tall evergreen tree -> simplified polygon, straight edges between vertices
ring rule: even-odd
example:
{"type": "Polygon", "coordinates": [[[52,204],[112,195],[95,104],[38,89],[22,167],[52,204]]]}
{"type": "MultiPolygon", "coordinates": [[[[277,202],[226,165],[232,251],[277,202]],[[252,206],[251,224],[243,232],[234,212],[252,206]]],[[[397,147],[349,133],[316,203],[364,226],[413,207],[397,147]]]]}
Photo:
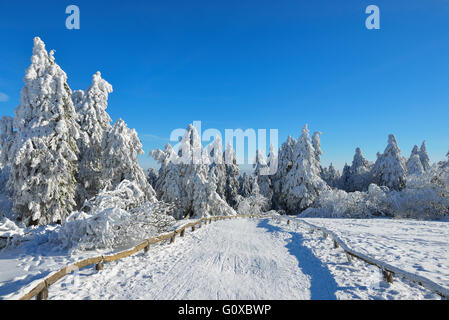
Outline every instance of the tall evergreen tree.
{"type": "Polygon", "coordinates": [[[228,143],[224,153],[225,166],[226,170],[226,182],[225,197],[228,204],[234,208],[236,208],[239,185],[238,178],[240,174],[240,171],[237,163],[236,156],[233,149],[231,144],[228,143]]]}
{"type": "Polygon", "coordinates": [[[351,180],[350,182],[351,176],[351,167],[346,163],[345,163],[339,183],[339,189],[346,190],[344,191],[349,191],[350,188],[351,190],[351,180]]]}
{"type": "Polygon", "coordinates": [[[102,180],[107,188],[114,188],[124,180],[135,181],[139,187],[145,194],[147,200],[154,201],[155,191],[148,182],[145,173],[138,163],[137,154],[143,154],[142,145],[138,137],[137,132],[133,129],[129,129],[123,120],[119,119],[105,134],[103,138],[102,145],[103,153],[102,180]]]}
{"type": "Polygon", "coordinates": [[[78,179],[79,183],[78,204],[82,205],[85,200],[90,198],[97,194],[99,190],[104,187],[102,179],[103,154],[102,143],[105,132],[111,129],[111,119],[106,111],[108,99],[108,95],[112,92],[112,86],[107,82],[101,78],[101,73],[97,72],[92,79],[92,85],[87,89],[85,94],[79,91],[72,95],[77,110],[78,120],[81,130],[81,138],[79,141],[80,157],[78,179]]]}
{"type": "Polygon", "coordinates": [[[364,158],[360,148],[356,148],[355,153],[352,164],[350,170],[350,175],[346,191],[350,192],[359,191],[367,191],[368,187],[371,182],[371,165],[368,160],[364,158]]]}
{"type": "Polygon", "coordinates": [[[430,168],[430,160],[428,155],[427,152],[426,142],[424,140],[419,151],[419,157],[424,170],[425,171],[429,170],[430,168]]]}
{"type": "Polygon", "coordinates": [[[320,164],[316,157],[316,153],[309,135],[307,125],[305,125],[299,138],[294,150],[294,159],[292,168],[288,173],[283,184],[283,190],[281,190],[281,197],[286,210],[290,212],[298,212],[311,206],[318,196],[320,192],[329,189],[329,186],[320,178],[320,164]]]}
{"type": "Polygon", "coordinates": [[[324,168],[321,175],[323,180],[332,188],[338,188],[339,186],[340,174],[338,170],[337,171],[331,162],[328,168],[324,168]]]}
{"type": "Polygon", "coordinates": [[[416,174],[414,175],[419,175],[423,173],[424,171],[423,165],[422,165],[420,157],[420,151],[417,145],[415,145],[411,152],[411,154],[406,164],[407,174],[409,175],[416,174]]]}
{"type": "Polygon", "coordinates": [[[276,173],[271,177],[273,188],[273,205],[275,209],[282,209],[283,205],[283,200],[281,199],[282,195],[283,183],[285,182],[285,178],[293,166],[294,156],[294,149],[297,143],[296,139],[289,135],[286,141],[282,144],[280,150],[279,148],[277,163],[278,163],[276,173]]]}
{"type": "Polygon", "coordinates": [[[377,185],[382,186],[386,186],[390,188],[390,189],[401,190],[405,187],[406,183],[406,166],[402,157],[401,152],[398,146],[394,135],[390,134],[388,140],[388,144],[383,154],[380,155],[374,165],[373,172],[374,181],[377,185]]]}
{"type": "Polygon", "coordinates": [[[15,111],[14,125],[17,130],[9,155],[11,169],[9,183],[14,195],[14,211],[20,215],[23,221],[33,225],[38,224],[45,224],[62,221],[75,207],[76,180],[78,153],[77,140],[79,136],[79,126],[76,121],[76,113],[71,98],[72,93],[67,83],[67,77],[64,71],[56,64],[52,50],[49,55],[42,40],[36,37],[34,41],[33,55],[24,79],[25,84],[21,92],[20,104],[15,111]]]}

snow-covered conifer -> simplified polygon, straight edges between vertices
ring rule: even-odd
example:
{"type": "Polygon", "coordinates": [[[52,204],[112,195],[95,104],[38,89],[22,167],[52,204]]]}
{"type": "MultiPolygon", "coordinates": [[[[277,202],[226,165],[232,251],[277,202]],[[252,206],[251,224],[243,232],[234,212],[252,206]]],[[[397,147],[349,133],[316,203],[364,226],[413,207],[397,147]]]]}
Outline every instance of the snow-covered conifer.
{"type": "Polygon", "coordinates": [[[158,179],[158,174],[154,168],[149,168],[146,173],[147,173],[147,179],[150,185],[154,188],[156,188],[156,184],[158,179]]]}
{"type": "Polygon", "coordinates": [[[280,209],[282,200],[280,199],[281,195],[281,190],[283,189],[283,185],[286,176],[293,166],[294,149],[297,142],[296,139],[289,135],[286,141],[282,144],[280,149],[279,149],[277,162],[278,164],[276,172],[271,178],[273,187],[273,204],[276,209],[280,209]]]}
{"type": "Polygon", "coordinates": [[[15,134],[13,124],[14,118],[7,116],[3,116],[0,120],[0,128],[1,132],[0,137],[0,144],[1,148],[0,155],[0,163],[2,167],[9,166],[11,147],[14,142],[15,134]]]}
{"type": "Polygon", "coordinates": [[[328,168],[324,168],[322,174],[322,179],[332,188],[338,188],[339,185],[340,175],[339,171],[335,169],[335,168],[331,162],[328,168]]]}
{"type": "Polygon", "coordinates": [[[138,163],[137,154],[143,154],[142,145],[138,137],[137,132],[133,129],[129,129],[123,120],[119,119],[109,130],[105,132],[102,144],[103,154],[102,179],[106,187],[110,189],[116,186],[125,179],[136,182],[140,189],[145,193],[147,200],[151,201],[155,201],[155,192],[147,180],[145,173],[138,163]]]}
{"type": "Polygon", "coordinates": [[[244,173],[239,177],[239,190],[238,194],[244,197],[246,197],[250,195],[251,193],[251,188],[252,184],[250,175],[246,172],[242,172],[244,173]]]}
{"type": "Polygon", "coordinates": [[[346,163],[345,163],[339,183],[339,189],[345,190],[346,191],[350,189],[351,187],[350,183],[351,171],[351,167],[346,163]]]}
{"type": "Polygon", "coordinates": [[[430,160],[428,155],[427,152],[426,142],[424,141],[423,141],[420,149],[419,150],[419,157],[424,170],[425,171],[429,170],[430,168],[430,160]]]}
{"type": "Polygon", "coordinates": [[[320,162],[320,158],[322,154],[320,139],[320,135],[323,133],[318,131],[312,135],[312,144],[314,148],[315,152],[315,157],[318,162],[320,162]]]}
{"type": "Polygon", "coordinates": [[[329,186],[320,178],[320,164],[317,160],[315,150],[310,139],[307,125],[305,125],[299,138],[294,150],[293,165],[291,169],[288,173],[283,184],[280,197],[286,210],[290,212],[299,212],[311,206],[321,191],[329,189],[329,186]]]}
{"type": "MultiPolygon", "coordinates": [[[[192,217],[196,218],[204,216],[219,215],[235,215],[236,213],[216,191],[217,187],[215,179],[210,179],[210,164],[203,164],[205,154],[215,148],[204,151],[202,147],[200,138],[194,126],[189,125],[179,144],[178,154],[175,153],[171,146],[167,145],[165,151],[159,150],[154,150],[149,153],[161,164],[157,186],[157,193],[161,200],[175,204],[176,208],[175,214],[175,218],[180,219],[186,217],[192,217]]],[[[222,154],[217,145],[215,146],[217,158],[219,151],[222,158],[222,154]]],[[[214,153],[210,153],[211,157],[214,153]]]]}
{"type": "Polygon", "coordinates": [[[413,175],[411,174],[419,175],[423,173],[424,169],[419,156],[420,152],[420,151],[417,145],[415,145],[411,152],[411,154],[409,158],[406,163],[407,175],[413,175]]]}
{"type": "Polygon", "coordinates": [[[222,142],[220,137],[216,136],[212,142],[203,149],[203,165],[209,165],[209,178],[216,186],[216,191],[221,198],[226,199],[226,169],[223,158],[224,155],[222,149],[222,142]]]}
{"type": "Polygon", "coordinates": [[[349,178],[348,189],[345,190],[349,192],[360,191],[364,191],[368,190],[368,188],[371,182],[371,164],[363,156],[360,148],[356,148],[355,153],[352,164],[350,170],[350,176],[349,178]]]}
{"type": "Polygon", "coordinates": [[[224,156],[226,172],[226,183],[225,196],[227,203],[233,207],[235,207],[237,203],[237,199],[239,187],[239,183],[238,178],[240,174],[239,168],[237,164],[236,156],[232,147],[232,144],[228,143],[225,151],[224,156]]]}
{"type": "Polygon", "coordinates": [[[255,165],[254,163],[255,171],[254,173],[256,177],[258,185],[260,189],[260,193],[271,203],[273,194],[272,176],[276,173],[278,162],[277,156],[273,145],[270,145],[270,152],[266,161],[263,153],[259,150],[257,151],[255,165]]]}
{"type": "Polygon", "coordinates": [[[102,166],[103,154],[102,143],[105,132],[111,129],[111,119],[106,111],[108,99],[108,95],[112,92],[112,86],[100,77],[102,73],[98,72],[93,75],[91,86],[85,92],[77,91],[71,95],[77,110],[79,124],[81,129],[81,138],[79,142],[80,157],[78,179],[80,186],[78,193],[78,204],[82,205],[86,199],[89,199],[98,193],[98,191],[104,187],[102,179],[102,166]]]}
{"type": "Polygon", "coordinates": [[[405,187],[406,183],[406,166],[402,157],[394,135],[390,134],[388,140],[388,144],[383,154],[380,155],[374,165],[373,172],[374,183],[380,186],[386,186],[391,189],[401,190],[405,187]]]}
{"type": "Polygon", "coordinates": [[[76,121],[76,113],[71,98],[72,93],[67,83],[67,75],[55,62],[52,50],[49,55],[42,40],[36,37],[30,66],[26,71],[20,102],[15,112],[14,126],[17,130],[9,157],[11,169],[9,183],[14,195],[14,211],[21,216],[22,220],[29,224],[47,224],[64,220],[75,206],[76,180],[78,154],[77,141],[79,134],[79,127],[76,121]]]}

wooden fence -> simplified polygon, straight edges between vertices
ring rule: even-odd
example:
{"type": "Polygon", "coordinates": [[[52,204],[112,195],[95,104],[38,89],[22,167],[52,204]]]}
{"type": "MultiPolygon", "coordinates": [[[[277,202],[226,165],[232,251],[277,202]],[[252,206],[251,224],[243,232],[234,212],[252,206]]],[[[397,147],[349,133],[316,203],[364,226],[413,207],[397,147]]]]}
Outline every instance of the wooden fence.
{"type": "Polygon", "coordinates": [[[19,299],[22,300],[30,300],[35,297],[38,300],[44,300],[48,299],[48,291],[49,287],[67,275],[77,270],[90,266],[95,266],[95,270],[102,270],[104,267],[104,263],[116,261],[135,254],[141,251],[148,252],[151,245],[167,240],[169,240],[170,244],[175,242],[176,236],[184,237],[186,229],[191,228],[192,233],[197,227],[201,228],[202,224],[206,225],[216,221],[240,218],[245,218],[272,217],[269,215],[236,215],[234,216],[215,216],[202,218],[197,221],[186,224],[171,232],[147,239],[133,248],[128,250],[111,255],[105,256],[100,256],[86,259],[65,267],[49,276],[42,281],[26,294],[19,299]]]}
{"type": "Polygon", "coordinates": [[[333,247],[337,248],[341,247],[344,251],[350,263],[352,258],[356,258],[361,260],[368,264],[376,266],[381,269],[384,279],[390,283],[393,283],[393,275],[395,275],[408,280],[414,283],[416,283],[448,300],[449,298],[449,289],[442,286],[426,278],[403,270],[386,263],[382,262],[349,248],[335,233],[325,228],[316,226],[301,219],[288,218],[278,216],[276,219],[280,222],[282,220],[286,220],[286,224],[290,224],[291,220],[305,224],[311,229],[312,233],[316,231],[321,232],[324,238],[330,237],[333,241],[333,247]]]}

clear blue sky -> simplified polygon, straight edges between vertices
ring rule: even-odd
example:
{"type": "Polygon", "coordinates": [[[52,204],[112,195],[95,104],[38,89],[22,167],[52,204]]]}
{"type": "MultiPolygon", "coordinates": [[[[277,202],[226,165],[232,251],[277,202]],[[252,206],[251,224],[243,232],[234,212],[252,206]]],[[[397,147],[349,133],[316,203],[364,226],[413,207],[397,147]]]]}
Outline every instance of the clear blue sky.
{"type": "Polygon", "coordinates": [[[114,121],[120,117],[139,132],[146,154],[141,160],[143,166],[149,166],[148,151],[165,145],[172,129],[183,127],[195,120],[201,120],[204,128],[216,128],[224,132],[224,128],[278,128],[280,144],[290,134],[297,137],[306,121],[311,131],[322,131],[323,165],[332,162],[341,168],[346,161],[351,163],[355,147],[360,146],[368,160],[375,160],[375,152],[384,150],[389,132],[395,134],[404,155],[408,156],[413,146],[426,139],[431,161],[442,160],[449,149],[449,0],[299,1],[171,1],[29,1],[0,1],[0,106],[2,115],[12,115],[18,103],[25,68],[29,66],[33,36],[41,36],[49,49],[56,49],[56,62],[67,72],[72,90],[88,88],[92,74],[99,70],[114,87],[108,110],[114,121]],[[365,29],[365,8],[370,4],[378,5],[381,11],[381,30],[365,29]],[[81,13],[81,30],[67,30],[65,8],[71,4],[79,5],[81,13]]]}

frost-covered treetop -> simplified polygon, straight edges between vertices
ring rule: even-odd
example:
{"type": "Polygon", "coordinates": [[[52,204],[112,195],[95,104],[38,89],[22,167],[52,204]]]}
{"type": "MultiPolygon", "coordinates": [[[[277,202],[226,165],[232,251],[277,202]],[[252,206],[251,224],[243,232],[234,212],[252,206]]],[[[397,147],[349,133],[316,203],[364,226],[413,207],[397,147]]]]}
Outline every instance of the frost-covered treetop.
{"type": "Polygon", "coordinates": [[[225,150],[225,163],[230,165],[234,165],[237,163],[236,156],[233,149],[232,144],[233,143],[229,142],[228,143],[225,150]]]}
{"type": "Polygon", "coordinates": [[[84,95],[78,91],[72,95],[72,99],[83,101],[77,105],[77,111],[79,115],[81,125],[88,133],[90,135],[94,134],[95,129],[106,130],[110,127],[111,118],[109,116],[106,111],[109,93],[113,92],[112,86],[108,82],[101,78],[101,74],[98,70],[92,77],[92,83],[84,95]],[[97,126],[98,123],[100,127],[97,126]]]}
{"type": "Polygon", "coordinates": [[[212,143],[211,143],[205,148],[204,148],[202,152],[203,164],[223,164],[223,150],[221,137],[218,134],[214,139],[212,143]]]}
{"type": "Polygon", "coordinates": [[[83,133],[88,136],[83,138],[83,146],[87,148],[88,146],[91,147],[87,155],[90,161],[94,158],[97,153],[102,154],[100,149],[105,130],[106,131],[111,128],[111,119],[106,111],[108,100],[108,95],[113,91],[112,87],[108,82],[101,78],[101,72],[97,72],[93,75],[91,86],[84,92],[81,90],[76,91],[71,95],[77,110],[78,120],[83,133]]]}
{"type": "Polygon", "coordinates": [[[320,139],[320,134],[321,136],[322,132],[318,131],[314,133],[312,137],[312,143],[315,150],[315,156],[318,161],[320,161],[320,158],[322,154],[320,139]]]}
{"type": "Polygon", "coordinates": [[[178,157],[179,155],[178,162],[185,164],[201,164],[202,158],[202,150],[201,139],[195,127],[190,123],[179,144],[178,157]]]}
{"type": "Polygon", "coordinates": [[[425,140],[424,140],[419,151],[419,157],[423,167],[425,171],[429,170],[430,168],[430,161],[429,157],[427,153],[426,143],[425,140]]]}
{"type": "Polygon", "coordinates": [[[411,156],[414,155],[419,155],[419,151],[420,153],[418,146],[416,145],[415,144],[411,152],[411,156]]]}
{"type": "Polygon", "coordinates": [[[365,167],[365,168],[369,166],[369,162],[364,158],[361,150],[358,146],[355,151],[355,153],[352,164],[352,170],[355,172],[358,168],[365,167]]]}
{"type": "Polygon", "coordinates": [[[386,186],[393,189],[400,190],[405,187],[406,179],[406,166],[402,157],[401,152],[398,146],[394,135],[390,134],[388,138],[388,144],[383,154],[380,155],[377,160],[374,167],[373,172],[376,183],[381,186],[386,186]]]}
{"type": "MultiPolygon", "coordinates": [[[[67,75],[55,62],[53,55],[54,51],[47,53],[44,42],[37,36],[34,40],[33,54],[31,58],[31,65],[27,68],[24,80],[25,85],[21,91],[20,105],[16,110],[15,125],[19,130],[27,126],[30,130],[36,127],[33,123],[28,126],[29,122],[38,123],[44,121],[60,121],[59,127],[69,127],[64,122],[61,115],[71,118],[75,117],[75,111],[70,97],[71,91],[67,84],[67,75]],[[54,94],[56,98],[51,100],[46,98],[54,94]]],[[[80,131],[72,130],[71,134],[73,138],[77,139],[80,131]]],[[[38,130],[42,133],[42,131],[49,127],[40,126],[38,130]]]]}

